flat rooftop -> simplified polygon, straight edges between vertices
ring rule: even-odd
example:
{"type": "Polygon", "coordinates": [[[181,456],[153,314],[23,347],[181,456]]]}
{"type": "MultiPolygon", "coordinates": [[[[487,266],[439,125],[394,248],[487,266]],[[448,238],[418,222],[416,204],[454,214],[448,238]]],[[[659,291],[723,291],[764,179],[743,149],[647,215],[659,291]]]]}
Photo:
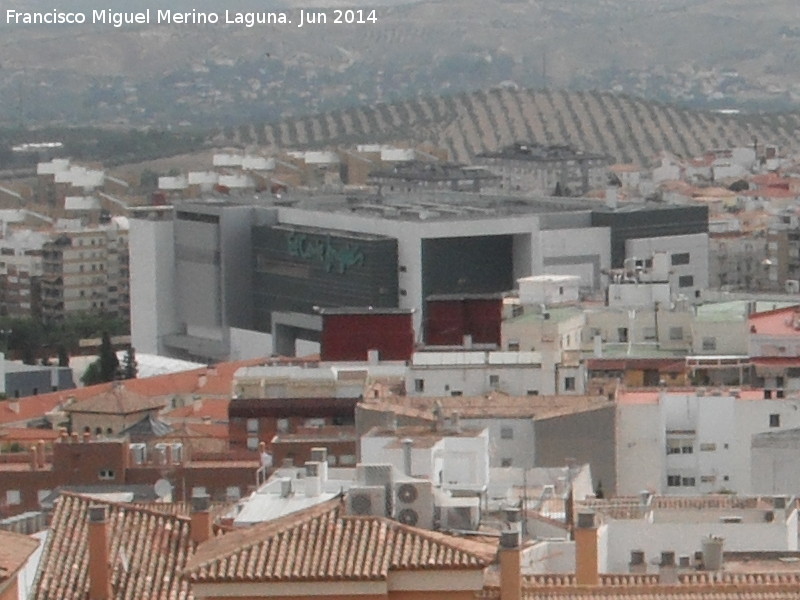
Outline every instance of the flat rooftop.
{"type": "Polygon", "coordinates": [[[346,214],[403,221],[440,221],[472,219],[477,220],[523,215],[555,213],[573,211],[587,211],[597,206],[596,201],[584,198],[542,197],[529,198],[516,196],[490,195],[476,193],[441,191],[421,191],[413,193],[384,193],[310,195],[296,194],[286,195],[280,199],[280,206],[311,211],[346,214]]]}

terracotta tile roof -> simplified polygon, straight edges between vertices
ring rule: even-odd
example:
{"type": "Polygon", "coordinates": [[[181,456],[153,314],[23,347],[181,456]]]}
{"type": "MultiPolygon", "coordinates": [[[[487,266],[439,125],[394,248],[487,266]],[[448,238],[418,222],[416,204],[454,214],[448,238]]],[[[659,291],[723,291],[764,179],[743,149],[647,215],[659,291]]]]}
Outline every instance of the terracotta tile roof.
{"type": "MultiPolygon", "coordinates": [[[[554,599],[567,600],[623,600],[783,600],[796,599],[800,593],[800,576],[793,573],[750,574],[719,572],[702,572],[704,573],[681,574],[677,584],[665,585],[658,584],[658,576],[654,574],[642,574],[600,575],[600,586],[578,586],[573,575],[540,575],[524,578],[522,596],[526,600],[554,599]]],[[[488,587],[475,595],[478,600],[496,600],[501,596],[497,587],[488,587]]]]}
{"type": "Polygon", "coordinates": [[[112,385],[111,389],[105,390],[91,397],[75,402],[66,408],[66,412],[87,413],[95,413],[124,415],[152,410],[159,410],[165,406],[165,402],[156,398],[146,397],[127,389],[122,383],[112,385]]]}
{"type": "Polygon", "coordinates": [[[106,504],[110,507],[108,522],[112,571],[112,600],[133,600],[143,598],[150,600],[188,600],[192,598],[188,583],[180,578],[179,574],[194,551],[194,544],[190,541],[189,519],[129,505],[99,502],[87,497],[64,493],[58,501],[31,596],[32,600],[85,600],[88,596],[88,531],[87,518],[89,505],[106,504]]]}
{"type": "Polygon", "coordinates": [[[25,563],[29,557],[39,545],[38,540],[28,536],[8,531],[0,530],[0,582],[4,581],[15,574],[25,563]]]}
{"type": "Polygon", "coordinates": [[[367,581],[386,580],[390,571],[441,570],[481,570],[493,561],[497,549],[492,545],[410,527],[382,517],[356,517],[343,515],[341,498],[336,498],[306,510],[241,530],[237,530],[203,544],[187,566],[185,574],[191,582],[215,583],[224,582],[289,582],[343,580],[367,581]]]}
{"type": "Polygon", "coordinates": [[[24,428],[2,428],[0,431],[0,441],[7,442],[35,442],[42,440],[49,442],[57,440],[60,435],[59,431],[50,429],[24,428]]]}
{"type": "Polygon", "coordinates": [[[0,425],[9,424],[23,424],[41,417],[61,406],[62,402],[66,400],[66,393],[63,399],[45,397],[51,395],[34,396],[21,399],[17,401],[0,401],[0,425]]]}
{"type": "Polygon", "coordinates": [[[458,411],[460,418],[484,418],[488,417],[507,418],[523,418],[527,417],[541,419],[590,411],[609,406],[609,400],[604,396],[512,396],[495,392],[483,396],[433,397],[420,397],[398,396],[375,402],[365,401],[359,405],[359,409],[390,410],[407,415],[432,418],[432,412],[438,400],[446,415],[458,411]]]}

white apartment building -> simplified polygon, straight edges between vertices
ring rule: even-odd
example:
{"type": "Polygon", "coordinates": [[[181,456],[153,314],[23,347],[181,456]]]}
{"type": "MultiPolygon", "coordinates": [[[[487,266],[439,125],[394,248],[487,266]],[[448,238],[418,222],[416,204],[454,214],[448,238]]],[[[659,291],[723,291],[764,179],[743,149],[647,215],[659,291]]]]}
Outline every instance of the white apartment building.
{"type": "Polygon", "coordinates": [[[741,494],[770,493],[755,487],[761,480],[754,479],[751,469],[751,439],[758,434],[770,431],[776,432],[800,427],[800,398],[766,398],[763,390],[726,390],[697,388],[690,391],[624,391],[619,394],[616,430],[618,495],[631,495],[645,489],[660,494],[683,495],[729,491],[741,494]]]}

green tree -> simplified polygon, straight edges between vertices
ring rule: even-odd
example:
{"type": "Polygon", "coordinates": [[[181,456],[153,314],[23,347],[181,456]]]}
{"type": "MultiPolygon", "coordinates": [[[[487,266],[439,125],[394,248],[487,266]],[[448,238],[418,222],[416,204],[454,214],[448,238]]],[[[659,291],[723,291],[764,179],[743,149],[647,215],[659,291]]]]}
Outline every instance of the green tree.
{"type": "Polygon", "coordinates": [[[81,378],[82,383],[86,386],[96,385],[104,381],[102,378],[99,363],[99,359],[89,364],[81,378]]]}
{"type": "Polygon", "coordinates": [[[122,379],[132,379],[137,377],[138,369],[138,365],[136,359],[134,347],[129,347],[123,359],[122,372],[122,379]]]}
{"type": "Polygon", "coordinates": [[[119,370],[119,361],[113,348],[109,333],[105,330],[103,333],[98,361],[101,381],[112,381],[117,378],[119,370]]]}

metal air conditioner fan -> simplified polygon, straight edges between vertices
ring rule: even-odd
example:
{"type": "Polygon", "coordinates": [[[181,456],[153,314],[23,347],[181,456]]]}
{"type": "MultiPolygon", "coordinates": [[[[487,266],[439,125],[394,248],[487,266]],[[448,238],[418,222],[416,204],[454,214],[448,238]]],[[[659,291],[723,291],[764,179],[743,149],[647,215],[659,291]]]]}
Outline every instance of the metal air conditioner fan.
{"type": "Polygon", "coordinates": [[[404,484],[399,487],[397,493],[397,497],[402,503],[407,504],[413,503],[418,497],[418,492],[415,486],[408,484],[404,484]]]}
{"type": "Polygon", "coordinates": [[[403,509],[398,513],[397,520],[404,524],[411,526],[415,526],[419,520],[418,512],[412,509],[407,508],[403,509]]]}

